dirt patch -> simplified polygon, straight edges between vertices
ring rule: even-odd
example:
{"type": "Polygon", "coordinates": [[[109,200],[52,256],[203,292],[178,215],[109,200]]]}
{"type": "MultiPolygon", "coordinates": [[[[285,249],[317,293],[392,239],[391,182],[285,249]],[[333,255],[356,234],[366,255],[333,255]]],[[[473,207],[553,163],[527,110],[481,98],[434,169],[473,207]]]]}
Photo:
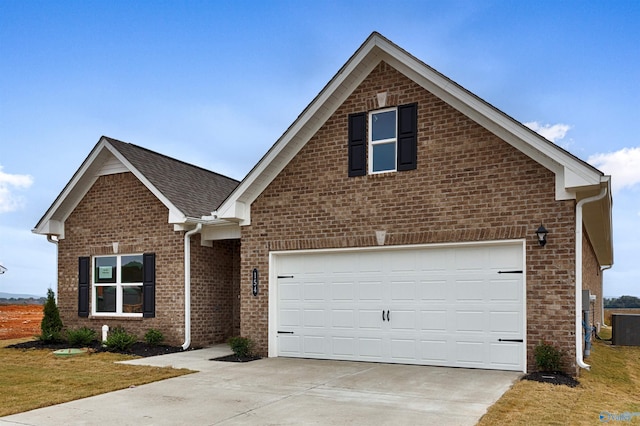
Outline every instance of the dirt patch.
{"type": "MultiPolygon", "coordinates": [[[[137,342],[133,344],[129,350],[123,351],[109,350],[102,346],[101,342],[95,341],[85,347],[93,353],[110,351],[128,355],[133,355],[143,357],[156,356],[184,351],[181,347],[177,347],[164,345],[150,345],[143,342],[137,342]]],[[[8,348],[23,349],[43,349],[56,350],[70,348],[69,344],[64,342],[58,343],[47,343],[37,340],[30,341],[7,346],[8,348]]],[[[187,350],[194,350],[199,348],[190,348],[187,350]]]]}
{"type": "Polygon", "coordinates": [[[0,305],[0,340],[17,339],[15,338],[32,337],[41,333],[40,326],[43,315],[43,305],[0,305]]]}

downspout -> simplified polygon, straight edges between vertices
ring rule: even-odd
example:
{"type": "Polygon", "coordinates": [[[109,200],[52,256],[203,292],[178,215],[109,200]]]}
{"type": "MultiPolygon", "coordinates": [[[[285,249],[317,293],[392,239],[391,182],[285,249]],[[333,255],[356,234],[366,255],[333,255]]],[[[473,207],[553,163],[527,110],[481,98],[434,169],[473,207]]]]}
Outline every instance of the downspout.
{"type": "Polygon", "coordinates": [[[575,316],[575,331],[576,361],[578,366],[585,369],[589,370],[591,366],[584,362],[583,356],[582,341],[582,280],[583,276],[582,271],[582,249],[583,207],[585,204],[600,200],[607,194],[607,187],[604,187],[598,195],[586,198],[579,201],[576,206],[576,227],[575,231],[576,235],[575,250],[576,259],[575,270],[575,276],[576,280],[575,289],[575,305],[576,309],[575,316]]]}
{"type": "Polygon", "coordinates": [[[191,236],[201,231],[202,227],[202,223],[198,223],[194,229],[185,233],[184,238],[184,256],[185,302],[184,312],[185,316],[184,320],[185,328],[185,341],[182,346],[182,349],[185,350],[189,348],[191,341],[191,304],[190,289],[191,285],[190,268],[190,240],[191,236]]]}
{"type": "Polygon", "coordinates": [[[47,241],[55,245],[56,247],[56,253],[55,260],[56,258],[55,273],[55,300],[57,304],[58,302],[58,243],[57,236],[55,240],[54,238],[53,240],[53,235],[47,233],[46,238],[47,236],[47,241]]]}
{"type": "MultiPolygon", "coordinates": [[[[604,287],[600,305],[601,311],[601,318],[602,324],[600,325],[604,326],[605,325],[604,320],[605,316],[604,307],[604,287]]],[[[602,281],[604,281],[604,276],[603,272],[606,270],[611,269],[613,265],[605,265],[601,267],[602,278],[601,276],[602,281]]]]}

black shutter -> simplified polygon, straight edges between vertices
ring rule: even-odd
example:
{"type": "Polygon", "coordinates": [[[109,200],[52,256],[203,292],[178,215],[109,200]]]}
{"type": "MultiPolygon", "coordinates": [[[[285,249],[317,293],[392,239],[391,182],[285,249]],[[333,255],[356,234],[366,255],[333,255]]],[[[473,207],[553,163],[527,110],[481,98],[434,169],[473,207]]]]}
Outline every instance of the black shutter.
{"type": "Polygon", "coordinates": [[[398,132],[397,161],[397,170],[400,171],[412,170],[417,168],[417,104],[402,105],[398,107],[398,132]]]}
{"type": "Polygon", "coordinates": [[[90,284],[90,257],[80,257],[79,260],[78,289],[78,317],[89,317],[89,306],[90,284]]]}
{"type": "Polygon", "coordinates": [[[155,317],[155,253],[145,253],[143,256],[143,318],[150,318],[155,317]]]}
{"type": "Polygon", "coordinates": [[[349,114],[348,121],[348,177],[358,176],[362,176],[366,174],[366,149],[367,145],[366,130],[366,113],[349,114]]]}

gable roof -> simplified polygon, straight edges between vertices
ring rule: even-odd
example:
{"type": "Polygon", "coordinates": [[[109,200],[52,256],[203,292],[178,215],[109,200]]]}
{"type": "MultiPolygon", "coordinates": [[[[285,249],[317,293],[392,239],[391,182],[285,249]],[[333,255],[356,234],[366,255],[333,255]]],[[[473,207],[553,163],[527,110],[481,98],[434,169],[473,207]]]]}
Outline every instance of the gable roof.
{"type": "Polygon", "coordinates": [[[601,187],[607,188],[610,194],[597,203],[585,205],[584,221],[589,233],[597,242],[594,248],[602,264],[612,264],[611,213],[610,177],[551,142],[475,95],[399,47],[377,32],[373,32],[362,45],[275,143],[217,210],[212,213],[214,218],[236,222],[243,226],[251,223],[251,204],[284,168],[337,109],[382,60],[445,102],[499,137],[555,174],[556,178],[555,192],[557,200],[582,199],[599,192],[601,187]]]}
{"type": "Polygon", "coordinates": [[[168,223],[185,223],[209,214],[212,206],[218,206],[238,184],[237,180],[197,167],[138,146],[103,136],[33,230],[34,233],[54,235],[64,238],[64,222],[91,187],[98,177],[105,174],[128,172],[133,173],[169,210],[168,223]]]}

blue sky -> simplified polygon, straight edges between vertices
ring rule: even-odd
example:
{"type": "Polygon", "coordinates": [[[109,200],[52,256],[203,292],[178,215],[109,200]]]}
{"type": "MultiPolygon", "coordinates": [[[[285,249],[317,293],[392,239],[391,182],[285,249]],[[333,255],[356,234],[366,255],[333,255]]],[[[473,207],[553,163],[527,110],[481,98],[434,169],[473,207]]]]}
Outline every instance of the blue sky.
{"type": "Polygon", "coordinates": [[[605,273],[605,296],[640,295],[640,47],[640,1],[487,1],[315,1],[221,2],[125,1],[5,1],[0,2],[0,263],[8,269],[0,278],[0,292],[44,295],[49,286],[55,287],[55,246],[30,232],[102,135],[129,142],[241,179],[374,30],[516,119],[531,126],[561,146],[613,176],[615,267],[605,273]]]}

